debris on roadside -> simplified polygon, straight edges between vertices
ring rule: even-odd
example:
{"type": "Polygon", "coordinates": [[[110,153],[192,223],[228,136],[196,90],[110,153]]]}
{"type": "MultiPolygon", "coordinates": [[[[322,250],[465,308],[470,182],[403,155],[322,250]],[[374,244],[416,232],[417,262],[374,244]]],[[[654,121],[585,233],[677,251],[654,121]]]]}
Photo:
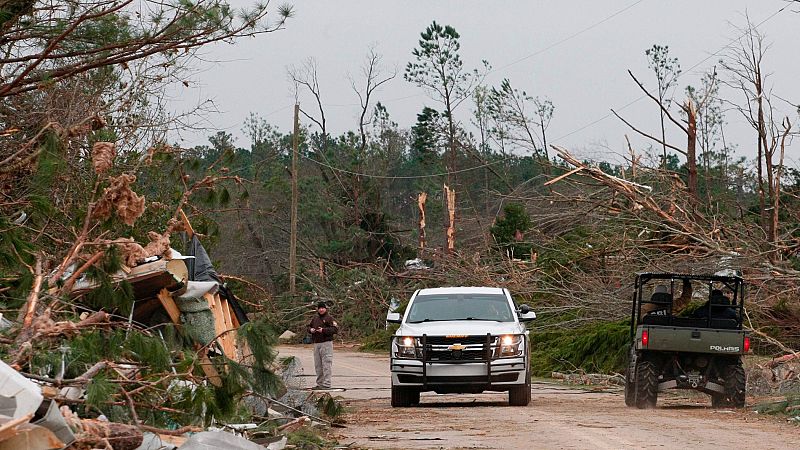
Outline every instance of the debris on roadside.
{"type": "Polygon", "coordinates": [[[71,255],[51,273],[37,263],[35,284],[16,322],[0,315],[0,332],[5,343],[0,364],[0,450],[21,448],[42,449],[191,450],[219,448],[281,450],[287,446],[287,436],[319,425],[328,426],[331,422],[320,417],[314,394],[282,388],[282,378],[297,365],[279,365],[272,347],[278,342],[266,324],[250,321],[236,298],[212,266],[210,258],[184,217],[189,244],[186,257],[169,246],[168,234],[151,233],[151,243],[143,247],[128,239],[104,241],[103,250],[84,256],[71,255]],[[227,423],[232,418],[251,417],[254,423],[227,423]],[[291,405],[274,399],[286,396],[291,405]]]}
{"type": "Polygon", "coordinates": [[[619,374],[600,374],[592,373],[588,374],[582,371],[571,373],[564,373],[555,371],[551,373],[551,378],[561,380],[569,384],[586,385],[607,385],[624,386],[625,380],[623,375],[619,374]]]}

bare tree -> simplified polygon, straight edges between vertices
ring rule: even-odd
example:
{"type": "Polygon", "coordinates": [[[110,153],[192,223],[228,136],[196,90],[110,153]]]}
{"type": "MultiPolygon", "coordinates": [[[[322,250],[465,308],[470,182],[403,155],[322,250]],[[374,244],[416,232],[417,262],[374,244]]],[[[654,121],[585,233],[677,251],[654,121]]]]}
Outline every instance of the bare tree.
{"type": "MultiPolygon", "coordinates": [[[[287,69],[287,73],[290,80],[295,86],[302,86],[313,96],[319,115],[315,117],[302,108],[300,110],[303,115],[317,125],[320,129],[321,139],[320,149],[323,154],[327,149],[328,141],[327,126],[324,107],[322,103],[318,72],[318,64],[315,58],[310,57],[299,67],[292,66],[287,69]]],[[[294,92],[297,97],[299,92],[294,92]]]]}
{"type": "Polygon", "coordinates": [[[508,128],[509,133],[507,137],[516,144],[532,152],[540,162],[546,172],[549,160],[547,145],[546,132],[554,113],[554,106],[550,100],[531,96],[526,92],[512,87],[508,79],[504,79],[498,88],[492,88],[489,97],[489,111],[495,123],[504,123],[508,128]]]}
{"type": "Polygon", "coordinates": [[[765,41],[764,35],[750,21],[748,16],[746,25],[736,31],[742,34],[721,61],[722,67],[731,75],[725,83],[741,92],[743,98],[740,103],[730,102],[737,109],[756,132],[757,150],[757,180],[761,223],[765,230],[768,242],[775,245],[778,239],[779,196],[785,141],[791,130],[792,125],[787,118],[779,126],[774,117],[776,111],[772,103],[772,91],[767,85],[768,74],[763,71],[763,61],[769,46],[765,41]],[[780,149],[779,163],[774,162],[775,153],[780,149]]]}
{"type": "MultiPolygon", "coordinates": [[[[686,150],[666,142],[663,133],[665,129],[662,122],[662,138],[660,139],[637,128],[628,121],[621,117],[617,112],[612,109],[611,112],[633,130],[645,137],[661,144],[664,149],[669,148],[678,152],[687,158],[688,183],[687,184],[690,195],[693,199],[697,199],[697,177],[696,152],[697,130],[697,115],[696,106],[690,97],[682,106],[682,108],[686,115],[686,119],[678,120],[669,111],[661,98],[649,92],[629,69],[628,73],[640,89],[652,100],[658,105],[662,115],[669,120],[686,134],[687,138],[686,150]]],[[[666,151],[663,155],[662,169],[665,169],[666,151]]]]}
{"type": "Polygon", "coordinates": [[[397,74],[396,70],[388,71],[381,66],[382,62],[382,56],[376,52],[375,48],[371,46],[361,68],[361,72],[363,79],[363,90],[358,88],[355,81],[352,76],[348,76],[353,90],[359,98],[359,103],[361,110],[358,124],[360,139],[360,152],[364,153],[367,143],[367,135],[365,127],[372,122],[372,118],[367,116],[371,106],[371,99],[374,92],[384,84],[395,78],[397,74]]]}

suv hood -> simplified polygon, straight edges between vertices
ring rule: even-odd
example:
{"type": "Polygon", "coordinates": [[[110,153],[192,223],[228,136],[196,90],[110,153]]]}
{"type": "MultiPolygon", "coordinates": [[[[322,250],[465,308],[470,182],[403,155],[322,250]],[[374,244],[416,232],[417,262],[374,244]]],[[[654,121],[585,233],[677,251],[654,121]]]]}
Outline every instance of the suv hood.
{"type": "Polygon", "coordinates": [[[436,322],[416,323],[410,324],[404,322],[395,335],[420,336],[424,334],[435,336],[460,335],[484,335],[488,333],[493,335],[512,334],[524,332],[524,328],[515,322],[502,322],[471,320],[462,320],[458,321],[448,321],[436,322]]]}

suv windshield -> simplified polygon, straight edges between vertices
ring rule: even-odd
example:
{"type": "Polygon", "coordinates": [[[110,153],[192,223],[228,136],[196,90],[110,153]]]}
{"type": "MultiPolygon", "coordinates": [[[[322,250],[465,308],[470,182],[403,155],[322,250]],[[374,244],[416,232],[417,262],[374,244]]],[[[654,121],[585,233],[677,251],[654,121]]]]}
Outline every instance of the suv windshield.
{"type": "Polygon", "coordinates": [[[413,323],[418,323],[426,321],[468,320],[483,320],[503,322],[514,322],[514,317],[506,297],[501,294],[478,294],[467,293],[459,294],[418,295],[413,302],[406,322],[413,323]]]}

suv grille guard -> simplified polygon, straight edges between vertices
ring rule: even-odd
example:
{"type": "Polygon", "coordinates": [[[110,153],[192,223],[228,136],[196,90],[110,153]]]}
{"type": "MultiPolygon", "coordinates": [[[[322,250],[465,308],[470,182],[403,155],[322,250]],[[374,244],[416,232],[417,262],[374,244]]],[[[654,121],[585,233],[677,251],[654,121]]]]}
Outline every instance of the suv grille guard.
{"type": "MultiPolygon", "coordinates": [[[[423,334],[420,338],[420,343],[419,347],[415,347],[415,355],[417,350],[421,350],[421,358],[397,358],[392,351],[390,357],[390,367],[393,367],[396,361],[400,361],[417,360],[422,362],[422,390],[428,390],[428,365],[433,363],[442,364],[454,364],[481,363],[486,365],[486,387],[492,387],[492,375],[516,371],[510,369],[504,370],[496,367],[493,371],[492,364],[493,361],[516,357],[507,357],[495,356],[495,351],[500,352],[500,340],[501,336],[497,336],[487,333],[481,349],[484,358],[475,359],[434,360],[430,359],[430,354],[433,350],[431,344],[428,344],[428,338],[427,334],[423,334]]],[[[527,368],[529,361],[528,355],[529,353],[528,342],[524,334],[519,334],[523,340],[522,364],[523,368],[527,368]]]]}

